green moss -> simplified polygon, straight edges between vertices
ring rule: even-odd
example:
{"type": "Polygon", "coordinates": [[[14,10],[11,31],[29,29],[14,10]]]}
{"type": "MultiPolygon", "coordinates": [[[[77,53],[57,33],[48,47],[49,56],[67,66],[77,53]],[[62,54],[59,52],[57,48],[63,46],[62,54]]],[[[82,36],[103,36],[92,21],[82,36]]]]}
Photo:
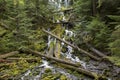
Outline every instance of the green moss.
{"type": "Polygon", "coordinates": [[[79,77],[83,77],[84,76],[76,71],[73,72],[74,75],[79,77]]]}
{"type": "Polygon", "coordinates": [[[6,30],[5,30],[1,28],[0,29],[0,36],[4,34],[5,32],[6,34],[6,30]]]}
{"type": "Polygon", "coordinates": [[[47,68],[45,71],[45,73],[49,73],[52,72],[51,69],[47,68]]]}
{"type": "Polygon", "coordinates": [[[59,79],[61,74],[58,73],[54,74],[50,73],[46,73],[44,74],[43,75],[42,80],[54,80],[59,79]]]}
{"type": "Polygon", "coordinates": [[[118,56],[112,56],[107,58],[115,64],[115,65],[120,66],[120,57],[118,56]]]}
{"type": "Polygon", "coordinates": [[[60,78],[60,80],[67,80],[67,77],[65,75],[61,75],[60,78]]]}
{"type": "MultiPolygon", "coordinates": [[[[30,63],[26,61],[24,58],[32,58],[33,59],[33,58],[37,58],[37,57],[31,55],[23,54],[22,53],[17,55],[17,56],[15,55],[15,57],[22,58],[20,60],[12,62],[11,65],[3,66],[3,67],[1,67],[1,69],[0,69],[0,75],[2,73],[2,75],[0,76],[0,78],[3,78],[4,77],[4,75],[7,75],[7,78],[9,78],[9,77],[16,77],[17,75],[19,75],[27,70],[39,65],[41,61],[41,58],[38,59],[38,61],[35,62],[32,62],[30,63]],[[2,77],[1,77],[2,76],[2,77]]],[[[3,65],[0,63],[0,65],[3,65]]]]}

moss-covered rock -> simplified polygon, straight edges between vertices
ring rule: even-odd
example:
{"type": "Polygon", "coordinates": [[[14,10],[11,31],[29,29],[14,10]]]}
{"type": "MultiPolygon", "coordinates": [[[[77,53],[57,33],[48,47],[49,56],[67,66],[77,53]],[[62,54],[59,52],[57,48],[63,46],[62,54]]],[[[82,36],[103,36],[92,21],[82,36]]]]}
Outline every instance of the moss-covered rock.
{"type": "Polygon", "coordinates": [[[60,80],[68,80],[66,76],[65,75],[61,75],[60,78],[60,80]]]}
{"type": "Polygon", "coordinates": [[[107,58],[115,64],[115,65],[120,67],[120,57],[118,56],[112,56],[107,58]]]}
{"type": "Polygon", "coordinates": [[[57,73],[55,74],[49,73],[45,73],[44,75],[43,73],[43,77],[42,80],[54,80],[59,79],[61,74],[57,73]]]}

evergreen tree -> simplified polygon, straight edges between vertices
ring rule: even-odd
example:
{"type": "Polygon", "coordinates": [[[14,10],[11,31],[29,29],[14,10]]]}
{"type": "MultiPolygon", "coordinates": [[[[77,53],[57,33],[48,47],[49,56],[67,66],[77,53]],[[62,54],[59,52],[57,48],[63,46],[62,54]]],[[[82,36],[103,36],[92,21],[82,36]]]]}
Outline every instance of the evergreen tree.
{"type": "Polygon", "coordinates": [[[113,55],[118,56],[120,56],[120,34],[119,36],[120,32],[120,16],[110,15],[108,16],[113,20],[115,21],[111,23],[115,25],[115,28],[112,33],[111,38],[111,43],[109,45],[111,50],[113,54],[113,55]]]}

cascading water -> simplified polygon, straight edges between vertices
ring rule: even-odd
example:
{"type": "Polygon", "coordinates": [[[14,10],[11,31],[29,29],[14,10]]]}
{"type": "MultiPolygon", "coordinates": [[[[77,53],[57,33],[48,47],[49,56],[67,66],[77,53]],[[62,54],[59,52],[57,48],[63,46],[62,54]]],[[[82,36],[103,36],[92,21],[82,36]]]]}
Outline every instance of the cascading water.
{"type": "MultiPolygon", "coordinates": [[[[63,55],[65,54],[66,58],[72,61],[73,62],[79,63],[83,66],[82,67],[86,69],[86,63],[83,61],[82,61],[76,56],[72,54],[74,52],[72,47],[68,45],[67,47],[67,51],[65,53],[61,52],[62,56],[63,55]]],[[[68,38],[74,37],[75,33],[71,31],[66,29],[65,32],[65,34],[63,39],[65,42],[65,36],[70,37],[68,38]]],[[[60,44],[65,44],[63,42],[60,44]]]]}
{"type": "MultiPolygon", "coordinates": [[[[48,61],[46,60],[42,60],[42,64],[39,66],[34,68],[33,70],[35,71],[30,70],[29,70],[23,74],[23,77],[22,75],[21,80],[27,80],[25,79],[32,80],[40,80],[42,75],[43,74],[44,74],[45,69],[49,69],[48,68],[52,70],[54,74],[55,73],[58,72],[62,74],[66,75],[66,77],[70,79],[71,77],[72,79],[73,80],[78,80],[78,78],[68,73],[64,70],[59,68],[56,68],[52,66],[50,66],[48,61]],[[34,73],[34,71],[36,72],[37,69],[40,70],[37,75],[32,76],[34,75],[31,76],[29,75],[34,73]]],[[[60,10],[62,7],[62,0],[57,0],[59,1],[55,0],[49,0],[50,5],[52,5],[58,10],[60,10]]],[[[47,48],[48,46],[47,51],[50,47],[50,45],[53,41],[54,44],[56,44],[56,39],[52,37],[49,35],[48,37],[47,48]]],[[[66,59],[67,57],[73,60],[71,53],[74,51],[72,49],[69,45],[68,48],[68,52],[66,52],[66,59]]],[[[66,18],[63,12],[60,12],[60,14],[62,17],[62,21],[66,21],[66,18]]],[[[64,3],[65,3],[64,6],[67,7],[69,6],[69,1],[71,0],[65,0],[64,3]]],[[[71,32],[67,32],[66,34],[71,37],[72,37],[73,33],[71,32]]],[[[60,22],[59,18],[58,20],[57,18],[56,22],[60,22]]],[[[64,45],[63,41],[61,44],[64,46],[64,45]]],[[[65,40],[65,37],[62,39],[65,40]]],[[[47,30],[50,31],[50,29],[47,30]]],[[[55,21],[54,19],[53,22],[55,21]]]]}
{"type": "MultiPolygon", "coordinates": [[[[73,80],[82,80],[84,79],[82,78],[78,78],[73,75],[69,74],[71,73],[66,72],[66,70],[59,68],[57,68],[49,63],[48,61],[43,59],[42,62],[41,66],[40,64],[39,66],[27,71],[22,75],[20,79],[23,80],[41,80],[41,77],[44,73],[46,68],[47,69],[49,68],[52,72],[53,74],[58,72],[65,75],[68,79],[73,80]],[[36,76],[35,74],[34,76],[34,72],[36,73],[37,72],[36,76]]],[[[61,50],[63,49],[63,46],[66,47],[67,50],[64,52],[61,51],[61,54],[64,58],[69,59],[67,60],[75,63],[80,63],[84,69],[87,69],[91,67],[94,69],[97,68],[93,65],[89,64],[89,65],[85,62],[79,59],[79,57],[74,55],[75,54],[71,54],[75,52],[74,51],[72,47],[68,45],[65,45],[64,42],[61,42],[61,50]]],[[[55,8],[56,10],[60,10],[63,6],[66,8],[68,8],[70,5],[70,0],[49,0],[49,4],[55,8]]],[[[65,34],[62,36],[64,41],[68,39],[70,39],[74,37],[75,37],[75,33],[74,32],[67,29],[65,29],[65,34]]],[[[67,22],[66,16],[65,16],[64,12],[59,12],[58,14],[63,18],[61,18],[62,20],[57,19],[56,21],[54,17],[56,16],[53,17],[53,22],[55,22],[55,21],[59,23],[61,21],[67,22]]],[[[52,37],[49,35],[48,34],[48,37],[47,48],[48,46],[47,51],[48,51],[50,47],[50,45],[53,41],[54,44],[56,44],[56,39],[52,37]]],[[[92,80],[87,78],[86,78],[84,80],[92,80]]],[[[50,29],[47,30],[50,31],[50,29]]],[[[59,79],[58,79],[56,80],[61,80],[59,79]]],[[[109,78],[108,80],[110,80],[109,78]]]]}

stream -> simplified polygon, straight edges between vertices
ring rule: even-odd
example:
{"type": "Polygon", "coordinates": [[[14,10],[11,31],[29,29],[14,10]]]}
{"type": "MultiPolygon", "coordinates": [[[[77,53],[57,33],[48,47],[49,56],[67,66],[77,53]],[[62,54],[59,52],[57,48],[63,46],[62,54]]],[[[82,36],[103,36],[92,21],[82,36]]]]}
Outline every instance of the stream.
{"type": "MultiPolygon", "coordinates": [[[[84,69],[100,74],[104,74],[108,75],[108,80],[116,80],[115,77],[119,77],[118,73],[120,72],[120,68],[116,67],[109,63],[103,62],[99,62],[92,60],[87,61],[80,57],[75,54],[74,50],[71,46],[67,45],[62,42],[61,43],[61,55],[63,59],[67,59],[69,61],[76,63],[80,63],[84,69]],[[65,50],[62,49],[66,48],[65,49],[65,50]]],[[[67,80],[93,80],[93,79],[86,76],[82,77],[78,76],[74,76],[76,75],[70,73],[66,70],[63,68],[55,67],[57,66],[53,65],[48,61],[44,58],[43,57],[42,64],[40,64],[40,65],[33,68],[29,70],[28,70],[21,75],[20,76],[18,79],[19,80],[41,80],[42,76],[43,75],[45,74],[45,70],[48,69],[50,69],[52,74],[54,75],[56,73],[60,73],[58,74],[65,75],[67,78],[67,80]]],[[[62,7],[67,8],[71,7],[70,6],[71,0],[49,0],[49,5],[50,5],[54,7],[55,7],[55,9],[59,11],[62,7]]],[[[66,41],[67,40],[72,38],[76,38],[75,37],[76,34],[71,30],[70,30],[64,25],[65,26],[61,26],[65,29],[63,36],[62,35],[62,39],[66,41]]],[[[50,45],[53,41],[54,44],[56,44],[56,39],[49,35],[48,36],[48,42],[45,44],[47,44],[47,48],[46,50],[47,52],[50,47],[50,45]]],[[[67,21],[66,17],[64,12],[60,12],[58,13],[62,18],[61,22],[62,21],[67,21]]],[[[60,22],[60,20],[58,19],[53,19],[53,22],[60,22]]],[[[57,80],[62,80],[58,78],[59,79],[54,79],[57,80]]],[[[72,41],[68,41],[71,43],[72,43],[72,41]]],[[[50,31],[50,29],[47,30],[50,31]]],[[[49,80],[51,80],[50,78],[49,80]]]]}

